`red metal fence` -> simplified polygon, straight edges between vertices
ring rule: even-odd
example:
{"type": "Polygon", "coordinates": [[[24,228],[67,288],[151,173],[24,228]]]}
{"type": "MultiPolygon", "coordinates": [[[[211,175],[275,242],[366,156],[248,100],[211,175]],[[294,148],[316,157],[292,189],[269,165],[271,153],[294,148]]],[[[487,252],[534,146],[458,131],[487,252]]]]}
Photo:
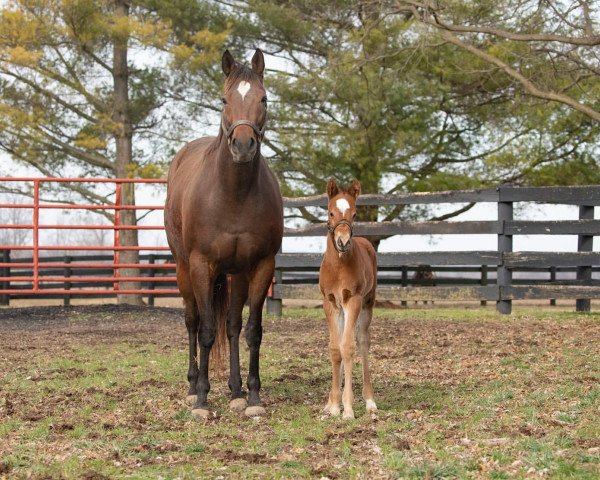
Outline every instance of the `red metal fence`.
{"type": "MultiPolygon", "coordinates": [[[[178,289],[120,289],[120,282],[137,282],[148,281],[148,276],[126,277],[120,275],[120,269],[128,268],[145,269],[174,269],[175,263],[121,263],[120,252],[131,250],[150,252],[155,251],[169,251],[168,246],[155,246],[147,245],[129,246],[121,245],[120,232],[124,230],[164,230],[164,225],[123,225],[121,221],[121,211],[130,210],[150,212],[164,209],[164,205],[130,205],[123,203],[122,188],[124,184],[165,184],[166,180],[161,179],[59,178],[30,178],[0,177],[0,181],[4,184],[19,183],[21,188],[14,190],[22,190],[23,184],[31,185],[32,203],[0,203],[0,209],[28,209],[32,211],[32,222],[25,224],[0,224],[0,229],[26,229],[32,232],[30,245],[0,245],[0,251],[15,251],[24,250],[33,252],[31,262],[0,262],[0,269],[25,267],[32,269],[32,276],[0,276],[0,286],[4,282],[11,282],[13,288],[7,289],[0,288],[0,294],[67,294],[74,295],[98,293],[100,283],[112,282],[112,287],[101,286],[103,294],[167,294],[178,295],[178,289]],[[114,202],[103,204],[80,204],[45,202],[40,199],[43,184],[106,184],[114,186],[114,202]],[[56,262],[43,262],[43,269],[55,269],[63,272],[68,268],[88,269],[109,268],[113,269],[113,276],[80,276],[40,275],[40,251],[68,251],[73,252],[92,251],[96,252],[107,251],[113,252],[113,262],[80,261],[76,263],[56,262]],[[41,230],[110,230],[114,232],[112,246],[102,245],[47,245],[39,243],[41,230]],[[53,210],[108,211],[113,213],[114,221],[112,225],[96,223],[70,224],[45,223],[44,213],[53,210]],[[66,283],[90,284],[85,288],[71,289],[63,288],[66,283]],[[28,288],[19,288],[19,282],[28,283],[28,288]],[[61,284],[62,288],[52,288],[51,284],[61,284]]],[[[151,279],[155,282],[175,282],[175,276],[161,276],[151,279]]]]}

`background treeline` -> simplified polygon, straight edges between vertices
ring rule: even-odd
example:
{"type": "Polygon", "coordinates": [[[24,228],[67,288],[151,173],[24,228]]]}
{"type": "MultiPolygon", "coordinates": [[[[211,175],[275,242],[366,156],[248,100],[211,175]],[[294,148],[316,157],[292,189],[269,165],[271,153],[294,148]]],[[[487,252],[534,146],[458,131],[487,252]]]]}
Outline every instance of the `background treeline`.
{"type": "MultiPolygon", "coordinates": [[[[0,150],[47,176],[163,176],[168,162],[183,143],[203,133],[217,134],[222,80],[220,57],[226,47],[239,59],[245,59],[256,46],[267,52],[266,84],[269,94],[269,129],[264,150],[281,181],[285,195],[321,193],[330,174],[344,181],[359,177],[365,192],[410,192],[482,187],[506,183],[524,185],[600,184],[598,161],[600,121],[600,1],[485,0],[474,2],[457,1],[287,0],[271,1],[131,0],[7,0],[0,8],[0,150]]],[[[425,210],[365,211],[373,219],[415,218],[430,215],[425,210]]],[[[70,200],[104,203],[106,193],[73,184],[70,200]]],[[[313,212],[301,211],[301,217],[314,221],[313,212]]]]}

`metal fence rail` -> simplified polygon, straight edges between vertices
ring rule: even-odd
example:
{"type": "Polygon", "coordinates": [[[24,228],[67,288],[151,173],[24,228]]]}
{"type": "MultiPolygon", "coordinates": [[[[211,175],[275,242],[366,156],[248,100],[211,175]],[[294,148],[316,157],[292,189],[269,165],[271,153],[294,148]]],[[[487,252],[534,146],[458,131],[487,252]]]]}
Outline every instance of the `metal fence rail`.
{"type": "MultiPolygon", "coordinates": [[[[393,235],[474,234],[492,234],[498,237],[498,249],[493,251],[403,252],[378,254],[380,273],[379,299],[405,302],[412,300],[466,300],[495,301],[500,312],[509,314],[513,299],[577,299],[577,310],[590,310],[590,298],[600,298],[600,285],[591,275],[600,264],[600,253],[593,251],[593,237],[600,234],[600,220],[594,219],[594,207],[600,205],[600,186],[583,187],[545,187],[529,188],[503,187],[496,189],[386,195],[364,195],[358,198],[358,205],[399,205],[480,202],[497,203],[498,220],[487,221],[356,222],[356,235],[384,237],[393,235]],[[512,218],[514,202],[556,203],[579,206],[579,219],[560,221],[523,221],[512,218]],[[579,251],[566,253],[548,252],[512,252],[514,235],[577,235],[579,251]],[[479,272],[480,277],[442,278],[433,285],[420,285],[408,277],[423,264],[438,272],[479,272]],[[546,271],[550,279],[513,280],[513,272],[546,271]],[[574,272],[576,279],[557,279],[557,272],[574,272]]],[[[174,264],[166,245],[153,245],[121,246],[119,232],[129,229],[162,231],[164,225],[122,225],[119,213],[124,210],[148,211],[163,210],[164,205],[127,205],[122,202],[120,192],[123,184],[164,184],[166,180],[53,178],[4,178],[0,182],[29,183],[32,187],[32,203],[0,204],[0,208],[31,209],[32,223],[0,225],[0,228],[32,230],[31,245],[0,245],[0,303],[12,298],[46,297],[70,299],[84,296],[101,297],[127,293],[142,294],[153,300],[155,296],[178,296],[174,273],[174,264]],[[78,205],[40,201],[41,184],[68,183],[102,183],[114,186],[113,203],[78,205]],[[112,245],[40,245],[40,230],[75,230],[101,229],[114,231],[112,245]],[[108,211],[114,214],[114,224],[63,225],[44,221],[43,212],[53,209],[108,211]],[[127,250],[142,251],[139,263],[123,263],[118,253],[127,250]],[[10,259],[10,251],[29,250],[33,255],[27,259],[10,259]],[[119,289],[121,282],[141,281],[141,289],[119,289]],[[119,269],[139,268],[139,276],[120,277],[119,269]],[[47,257],[53,251],[68,251],[69,256],[47,257]],[[96,255],[75,255],[83,252],[96,255]],[[110,256],[98,254],[111,251],[110,256]]],[[[275,277],[267,308],[273,313],[280,313],[283,298],[321,298],[315,283],[322,255],[315,253],[280,253],[277,257],[275,277]]],[[[284,209],[326,207],[326,196],[284,198],[284,209]]],[[[314,224],[299,228],[286,228],[284,235],[290,237],[325,236],[324,224],[314,224]]]]}

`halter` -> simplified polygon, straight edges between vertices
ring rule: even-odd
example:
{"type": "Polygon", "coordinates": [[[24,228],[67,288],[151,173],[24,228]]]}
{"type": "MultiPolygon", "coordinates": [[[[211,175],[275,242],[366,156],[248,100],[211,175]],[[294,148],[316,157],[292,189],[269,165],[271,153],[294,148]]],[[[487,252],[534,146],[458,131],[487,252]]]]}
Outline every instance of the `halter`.
{"type": "Polygon", "coordinates": [[[337,251],[341,253],[337,246],[334,235],[336,229],[341,225],[346,225],[349,227],[350,233],[350,238],[354,237],[353,236],[353,231],[352,224],[348,221],[344,219],[342,219],[332,227],[329,222],[328,220],[327,225],[327,227],[332,239],[332,241],[336,250],[337,251]]]}
{"type": "Polygon", "coordinates": [[[259,143],[263,140],[266,128],[267,121],[266,120],[266,113],[265,116],[265,121],[261,129],[257,125],[247,120],[239,120],[233,123],[227,128],[225,124],[223,114],[221,120],[221,126],[229,144],[231,141],[231,136],[236,128],[239,126],[244,125],[250,126],[253,130],[257,138],[259,143]]]}

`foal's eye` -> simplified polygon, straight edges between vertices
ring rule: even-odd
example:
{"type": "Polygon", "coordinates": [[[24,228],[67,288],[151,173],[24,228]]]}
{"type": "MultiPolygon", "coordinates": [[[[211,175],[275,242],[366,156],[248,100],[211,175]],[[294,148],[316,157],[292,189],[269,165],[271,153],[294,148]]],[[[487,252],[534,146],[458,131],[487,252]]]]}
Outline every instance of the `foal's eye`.
{"type": "Polygon", "coordinates": [[[222,100],[223,105],[227,105],[227,101],[224,97],[220,100],[222,100]]]}
{"type": "Polygon", "coordinates": [[[334,216],[333,212],[331,212],[329,213],[330,217],[333,217],[334,216]]]}
{"type": "Polygon", "coordinates": [[[356,213],[353,213],[352,218],[355,219],[356,215],[356,213]]]}

